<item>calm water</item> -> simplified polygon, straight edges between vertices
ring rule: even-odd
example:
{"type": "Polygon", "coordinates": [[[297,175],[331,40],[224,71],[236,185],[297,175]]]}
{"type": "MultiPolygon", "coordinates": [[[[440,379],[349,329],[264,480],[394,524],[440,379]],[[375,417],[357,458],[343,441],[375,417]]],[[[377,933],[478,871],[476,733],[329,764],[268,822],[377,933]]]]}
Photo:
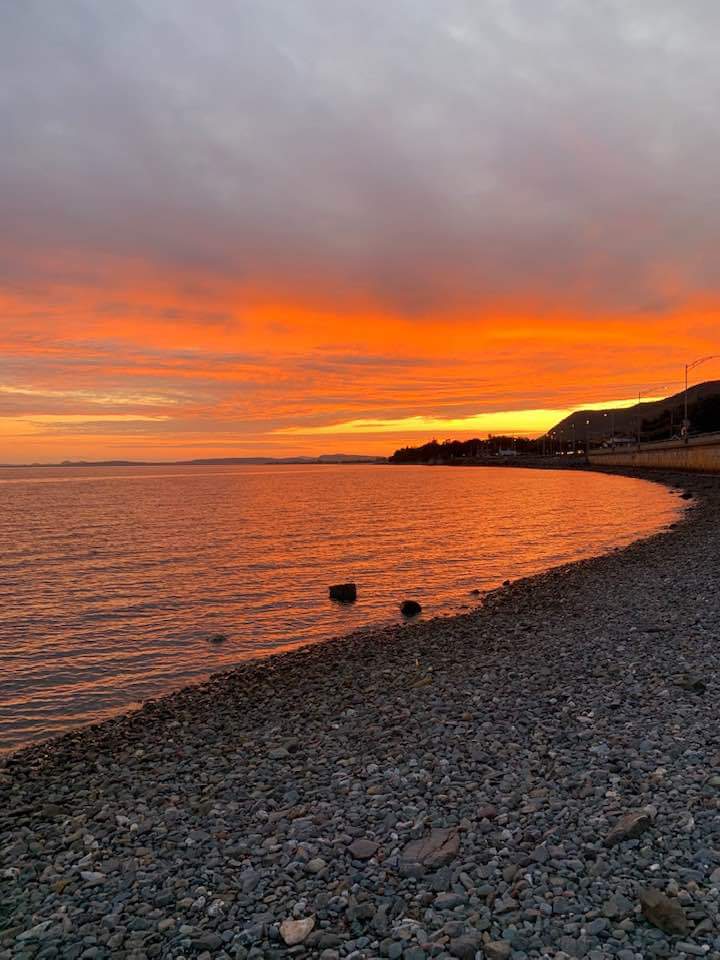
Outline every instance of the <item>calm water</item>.
{"type": "Polygon", "coordinates": [[[58,733],[80,723],[102,717],[239,661],[376,623],[399,620],[398,602],[407,597],[420,599],[426,615],[446,614],[478,601],[469,594],[571,560],[604,552],[661,528],[675,519],[682,508],[675,494],[643,481],[590,474],[504,469],[363,466],[288,466],[284,467],[0,469],[0,750],[58,733]],[[351,579],[358,583],[359,597],[354,606],[341,606],[327,600],[327,585],[351,579]],[[208,636],[222,632],[231,638],[221,646],[209,644],[208,636]]]}

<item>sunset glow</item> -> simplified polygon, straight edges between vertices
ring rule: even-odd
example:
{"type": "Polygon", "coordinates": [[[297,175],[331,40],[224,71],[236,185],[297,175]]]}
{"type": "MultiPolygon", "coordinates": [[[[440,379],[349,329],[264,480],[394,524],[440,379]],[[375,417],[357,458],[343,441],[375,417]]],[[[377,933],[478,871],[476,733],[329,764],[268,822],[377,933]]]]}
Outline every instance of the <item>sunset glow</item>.
{"type": "MultiPolygon", "coordinates": [[[[537,436],[573,409],[626,404],[679,391],[686,361],[716,351],[720,289],[716,264],[720,211],[714,202],[719,129],[712,121],[720,72],[707,21],[720,17],[713,6],[696,18],[690,6],[664,3],[598,6],[405,2],[390,4],[218,3],[203,11],[189,0],[157,1],[124,12],[115,4],[75,4],[73,17],[31,2],[5,8],[0,40],[3,81],[0,114],[10,145],[0,157],[0,462],[351,453],[383,454],[430,437],[498,432],[537,436]]],[[[698,370],[697,380],[720,376],[719,361],[698,370]]]]}

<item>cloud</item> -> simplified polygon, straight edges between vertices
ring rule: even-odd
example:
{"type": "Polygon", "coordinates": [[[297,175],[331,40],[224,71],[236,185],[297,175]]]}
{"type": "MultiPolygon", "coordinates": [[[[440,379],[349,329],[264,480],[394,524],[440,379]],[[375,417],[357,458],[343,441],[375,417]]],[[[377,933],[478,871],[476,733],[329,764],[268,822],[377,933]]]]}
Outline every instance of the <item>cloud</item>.
{"type": "MultiPolygon", "coordinates": [[[[397,0],[367,4],[348,0],[124,0],[0,1],[0,216],[0,416],[15,417],[126,413],[157,418],[126,441],[123,453],[157,443],[231,448],[317,437],[338,424],[451,424],[510,411],[524,430],[537,409],[562,410],[606,397],[629,397],[651,381],[671,382],[692,356],[716,352],[720,199],[717,189],[720,6],[712,0],[543,0],[397,0]]],[[[119,451],[115,433],[94,440],[102,450],[119,451]]],[[[57,427],[72,442],[73,421],[57,427]]]]}
{"type": "Polygon", "coordinates": [[[720,130],[714,120],[720,77],[714,41],[720,27],[720,9],[712,0],[571,2],[400,0],[391,4],[359,4],[344,0],[223,0],[200,6],[192,0],[76,0],[59,6],[30,0],[3,6],[0,45],[3,79],[0,107],[5,139],[0,175],[4,220],[15,239],[3,269],[8,282],[38,282],[33,256],[48,254],[43,269],[53,276],[52,253],[60,248],[78,251],[77,277],[92,284],[93,269],[81,256],[142,259],[155,265],[233,277],[241,284],[337,296],[352,287],[385,307],[419,316],[454,302],[476,306],[526,293],[536,305],[568,298],[590,310],[644,310],[703,287],[717,288],[714,250],[720,235],[720,212],[714,173],[720,130]]]}

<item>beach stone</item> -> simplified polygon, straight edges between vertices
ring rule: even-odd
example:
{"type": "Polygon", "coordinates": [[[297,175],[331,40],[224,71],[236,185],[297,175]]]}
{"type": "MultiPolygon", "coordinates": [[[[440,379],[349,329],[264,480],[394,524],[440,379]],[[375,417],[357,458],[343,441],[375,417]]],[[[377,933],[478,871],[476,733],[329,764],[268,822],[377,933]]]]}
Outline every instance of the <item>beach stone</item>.
{"type": "Polygon", "coordinates": [[[709,956],[709,951],[706,946],[694,943],[681,941],[677,941],[675,947],[678,952],[689,954],[691,956],[698,956],[700,957],[709,956]]]}
{"type": "Polygon", "coordinates": [[[604,843],[606,847],[611,847],[617,844],[630,839],[634,839],[642,835],[652,824],[652,820],[649,814],[646,810],[638,810],[626,814],[619,819],[605,838],[604,843]]]}
{"type": "Polygon", "coordinates": [[[720,617],[720,567],[717,563],[720,478],[698,478],[698,506],[670,532],[488,592],[482,606],[465,616],[365,628],[361,633],[235,665],[199,684],[144,703],[138,710],[0,758],[0,960],[181,960],[309,960],[330,951],[326,959],[488,957],[482,939],[518,960],[671,960],[684,956],[720,957],[717,920],[720,903],[720,746],[715,735],[720,681],[714,670],[720,617]],[[642,915],[637,893],[649,879],[686,918],[687,932],[669,934],[642,915]],[[605,845],[627,813],[649,817],[654,829],[605,845]],[[313,916],[316,923],[302,941],[288,946],[280,931],[285,919],[300,924],[313,916]],[[681,677],[703,678],[704,697],[674,684],[681,677]],[[433,677],[420,696],[412,692],[420,676],[433,677]],[[105,875],[96,885],[81,873],[105,875]]]}
{"type": "Polygon", "coordinates": [[[348,851],[353,859],[363,861],[371,859],[375,854],[379,848],[379,844],[367,838],[358,838],[348,845],[348,851]]]}
{"type": "Polygon", "coordinates": [[[414,946],[404,950],[402,956],[404,960],[426,960],[426,953],[420,946],[414,946]]]}
{"type": "Polygon", "coordinates": [[[633,903],[628,898],[621,894],[615,894],[604,904],[603,913],[606,918],[613,919],[625,917],[633,911],[634,907],[633,903]]]}
{"type": "Polygon", "coordinates": [[[329,598],[342,603],[351,603],[356,601],[357,597],[357,585],[353,582],[333,585],[329,587],[329,598]]]}
{"type": "Polygon", "coordinates": [[[346,912],[347,917],[349,921],[359,920],[363,921],[372,920],[375,914],[376,909],[373,903],[368,900],[363,902],[349,906],[346,912]]]}
{"type": "Polygon", "coordinates": [[[485,957],[489,960],[506,960],[511,956],[512,950],[511,944],[506,941],[502,940],[500,941],[491,941],[484,944],[483,948],[485,957]]]}
{"type": "Polygon", "coordinates": [[[212,932],[207,932],[196,938],[193,941],[195,948],[200,950],[215,951],[221,948],[224,942],[222,938],[219,934],[212,932]]]}
{"type": "Polygon", "coordinates": [[[666,933],[671,934],[685,934],[688,930],[688,920],[681,904],[676,900],[668,897],[658,889],[650,887],[640,890],[638,894],[642,912],[646,920],[666,933]]]}
{"type": "Polygon", "coordinates": [[[280,926],[280,934],[285,944],[291,947],[301,943],[306,939],[315,926],[315,916],[297,920],[289,919],[285,919],[280,926]]]}
{"type": "Polygon", "coordinates": [[[682,676],[675,679],[674,684],[675,686],[685,690],[699,694],[704,694],[707,688],[703,678],[691,676],[682,676]]]}
{"type": "Polygon", "coordinates": [[[482,945],[482,939],[478,936],[466,935],[450,940],[448,947],[450,954],[460,960],[475,960],[475,957],[482,945]]]}
{"type": "Polygon", "coordinates": [[[434,901],[434,908],[441,910],[450,910],[467,903],[468,897],[465,895],[453,892],[445,892],[437,895],[434,901]]]}
{"type": "Polygon", "coordinates": [[[424,837],[410,841],[403,849],[401,855],[401,863],[412,864],[416,863],[431,870],[448,865],[457,857],[459,850],[459,835],[456,830],[437,828],[424,837]]]}

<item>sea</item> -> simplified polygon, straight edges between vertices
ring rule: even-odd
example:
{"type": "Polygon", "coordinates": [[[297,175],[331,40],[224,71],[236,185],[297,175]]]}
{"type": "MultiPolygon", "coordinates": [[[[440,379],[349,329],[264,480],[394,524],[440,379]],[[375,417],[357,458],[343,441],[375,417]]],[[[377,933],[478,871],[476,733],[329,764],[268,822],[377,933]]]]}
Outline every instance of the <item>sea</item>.
{"type": "Polygon", "coordinates": [[[133,708],[142,702],[247,660],[375,625],[405,622],[398,607],[406,598],[419,601],[423,618],[456,614],[480,604],[485,591],[564,563],[609,552],[668,527],[684,508],[676,493],[642,480],[584,472],[506,468],[326,464],[322,465],[0,468],[0,753],[133,708]],[[357,583],[357,602],[344,606],[329,599],[328,586],[349,581],[357,583]]]}

